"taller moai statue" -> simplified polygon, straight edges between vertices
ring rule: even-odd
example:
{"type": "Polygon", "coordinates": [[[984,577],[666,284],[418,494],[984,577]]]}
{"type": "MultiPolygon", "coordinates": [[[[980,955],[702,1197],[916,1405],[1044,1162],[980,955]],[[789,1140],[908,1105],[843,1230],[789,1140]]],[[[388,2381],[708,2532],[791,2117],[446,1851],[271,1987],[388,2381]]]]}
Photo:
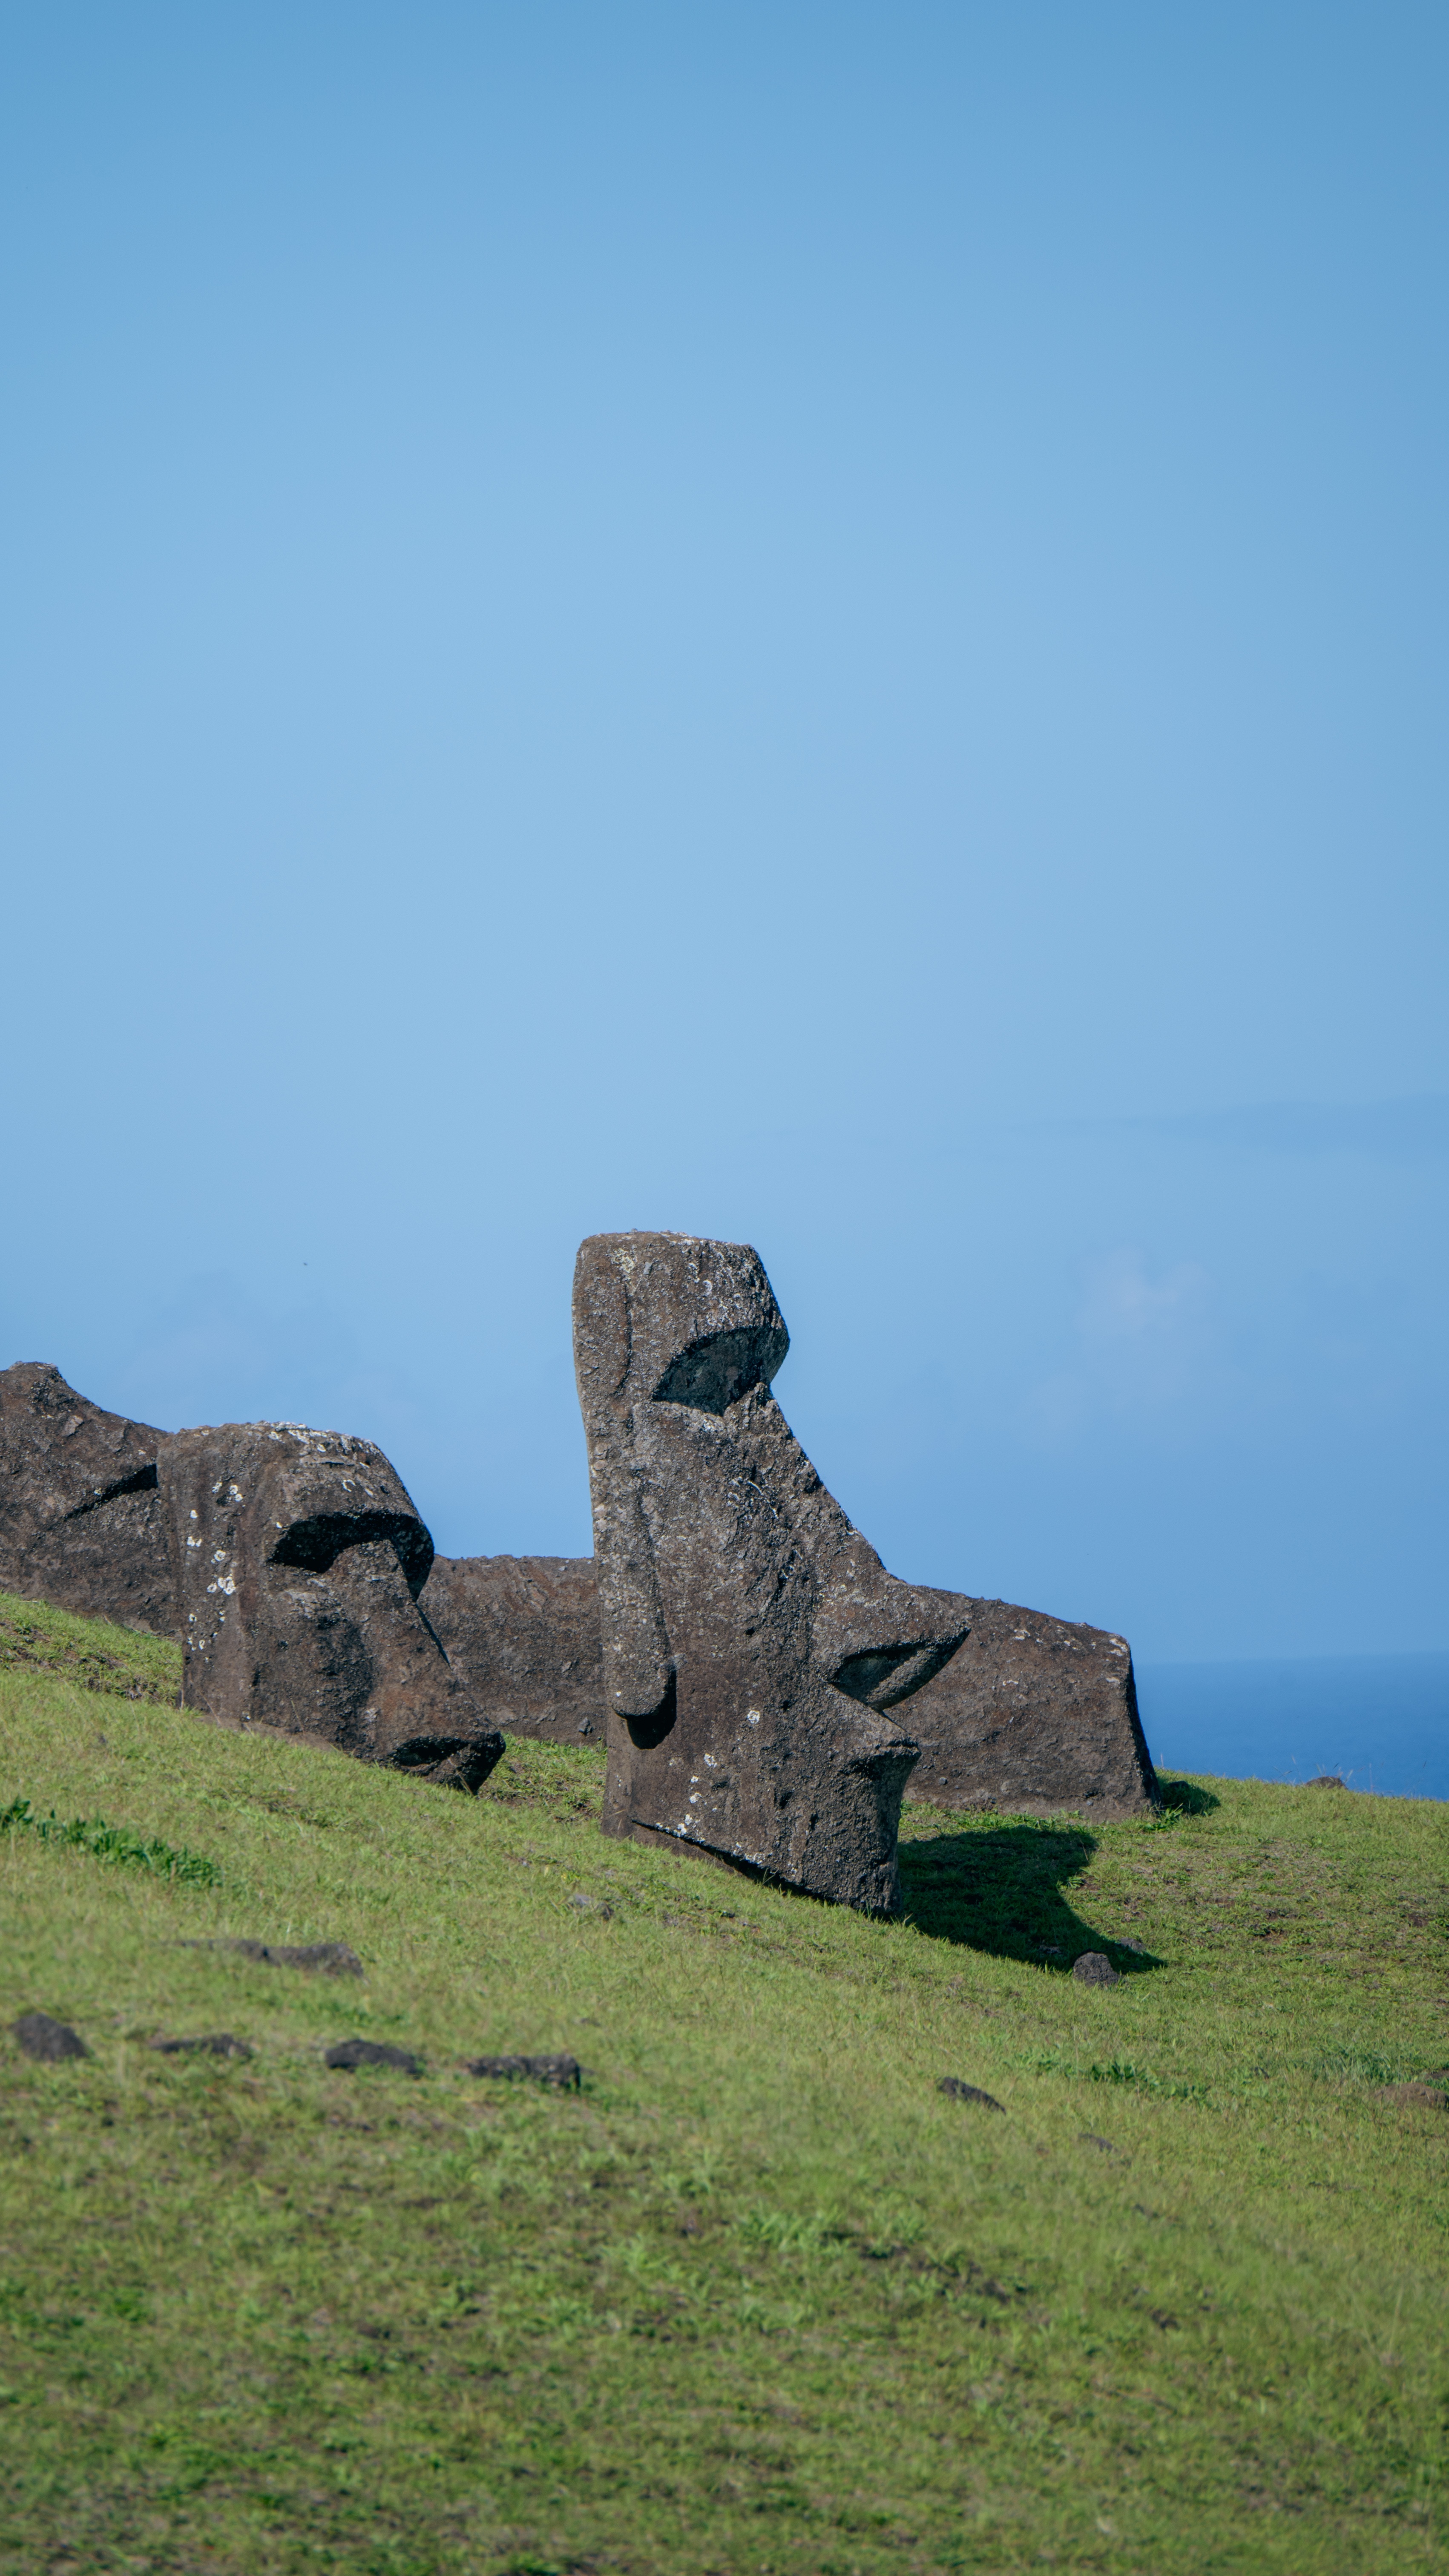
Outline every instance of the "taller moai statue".
{"type": "Polygon", "coordinates": [[[590,1237],[578,1253],[574,1292],[575,1361],[589,1454],[608,1743],[604,1830],[699,1847],[837,1901],[884,1913],[898,1904],[896,1841],[903,1790],[921,1747],[889,1712],[943,1668],[969,1629],[971,1604],[961,1595],[896,1582],[822,1485],[769,1389],[789,1338],[760,1259],[751,1247],[662,1232],[590,1237]]]}

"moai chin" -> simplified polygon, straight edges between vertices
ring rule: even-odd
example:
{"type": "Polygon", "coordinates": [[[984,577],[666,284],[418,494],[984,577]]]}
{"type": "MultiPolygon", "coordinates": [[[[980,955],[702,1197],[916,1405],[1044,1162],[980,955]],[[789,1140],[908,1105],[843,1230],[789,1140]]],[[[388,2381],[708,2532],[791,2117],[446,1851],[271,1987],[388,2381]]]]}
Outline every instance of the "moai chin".
{"type": "Polygon", "coordinates": [[[474,1792],[505,1749],[455,1673],[416,1601],[434,1559],[431,1538],[388,1458],[368,1441],[289,1423],[260,1423],[185,1430],[164,1444],[158,1468],[180,1614],[184,1703],[219,1718],[323,1737],[343,1751],[474,1792]]]}
{"type": "Polygon", "coordinates": [[[920,1748],[888,1712],[942,1668],[970,1628],[965,1597],[895,1581],[821,1483],[769,1392],[789,1339],[759,1256],[748,1246],[659,1232],[593,1236],[579,1249],[574,1292],[575,1363],[588,1444],[608,1729],[604,1829],[617,1835],[668,1836],[859,1909],[889,1913],[899,1901],[896,1843],[902,1792],[920,1748]]]}

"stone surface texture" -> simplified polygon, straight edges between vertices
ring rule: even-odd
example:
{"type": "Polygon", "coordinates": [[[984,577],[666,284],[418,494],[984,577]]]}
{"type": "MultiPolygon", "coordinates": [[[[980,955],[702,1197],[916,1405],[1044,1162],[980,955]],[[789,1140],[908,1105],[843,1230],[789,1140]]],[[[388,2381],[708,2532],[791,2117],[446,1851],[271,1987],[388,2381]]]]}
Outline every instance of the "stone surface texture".
{"type": "Polygon", "coordinates": [[[944,1671],[924,1686],[912,1707],[912,1725],[924,1748],[906,1794],[950,1809],[987,1805],[1042,1814],[1070,1810],[1112,1819],[1145,1813],[1157,1804],[1157,1784],[1138,1716],[1130,1648],[1120,1636],[996,1601],[973,1600],[970,1634],[944,1671]]]}
{"type": "Polygon", "coordinates": [[[11,2031],[21,2049],[27,2056],[42,2062],[59,2063],[67,2060],[88,2058],[92,2053],[74,2029],[42,2011],[32,2011],[22,2015],[11,2024],[11,2031]]]}
{"type": "Polygon", "coordinates": [[[559,2053],[547,2055],[518,2055],[488,2056],[467,2062],[466,2072],[475,2077],[515,2081],[528,2080],[541,2083],[554,2090],[580,2090],[582,2068],[572,2055],[559,2053]]]}
{"type": "Polygon", "coordinates": [[[220,1949],[257,1962],[284,1966],[314,1974],[363,1977],[363,1963],[350,1945],[338,1942],[325,1942],[302,1945],[269,1944],[256,1939],[241,1937],[181,1945],[220,1949]]]}
{"type": "Polygon", "coordinates": [[[52,1364],[22,1361],[0,1373],[0,1588],[81,1614],[167,1636],[175,1632],[175,1597],[159,1495],[157,1462],[167,1434],[102,1409],[75,1391],[52,1364]]]}
{"type": "Polygon", "coordinates": [[[1075,1961],[1071,1973],[1078,1982],[1096,1986],[1111,1986],[1121,1981],[1118,1972],[1104,1953],[1088,1951],[1080,1954],[1075,1961]]]}
{"type": "Polygon", "coordinates": [[[937,2088],[941,2093],[953,2099],[975,2105],[998,2112],[1004,2112],[1004,2106],[987,2091],[959,2078],[948,2076],[940,2079],[937,2088]]]}
{"type": "Polygon", "coordinates": [[[183,1648],[183,1702],[219,1718],[321,1737],[348,1753],[474,1791],[503,1752],[503,1739],[482,1716],[416,1604],[434,1559],[431,1539],[394,1469],[379,1449],[366,1441],[299,1425],[262,1423],[179,1432],[163,1450],[159,1470],[183,1648]]]}
{"type": "Polygon", "coordinates": [[[351,2071],[364,2067],[379,2067],[400,2071],[414,2078],[421,2077],[424,2071],[422,2062],[415,2054],[393,2045],[354,2038],[334,2046],[325,2053],[324,2062],[329,2069],[351,2071]]]}
{"type": "Polygon", "coordinates": [[[946,1663],[969,1626],[970,1606],[961,1596],[897,1583],[821,1483],[769,1392],[789,1339],[759,1256],[748,1246],[659,1232],[590,1237],[579,1250],[574,1293],[575,1361],[589,1455],[608,1743],[604,1830],[691,1845],[841,1903],[888,1913],[898,1904],[896,1841],[901,1798],[918,1746],[890,1711],[946,1663]]]}
{"type": "Polygon", "coordinates": [[[605,1741],[605,1716],[597,1589],[592,1559],[496,1556],[453,1560],[436,1557],[418,1601],[455,1670],[490,1723],[505,1732],[561,1742],[605,1741]]]}
{"type": "Polygon", "coordinates": [[[248,2043],[227,2031],[193,2037],[153,2037],[149,2043],[150,2048],[159,2053],[170,2055],[206,2054],[226,2059],[249,2060],[255,2053],[248,2043]]]}

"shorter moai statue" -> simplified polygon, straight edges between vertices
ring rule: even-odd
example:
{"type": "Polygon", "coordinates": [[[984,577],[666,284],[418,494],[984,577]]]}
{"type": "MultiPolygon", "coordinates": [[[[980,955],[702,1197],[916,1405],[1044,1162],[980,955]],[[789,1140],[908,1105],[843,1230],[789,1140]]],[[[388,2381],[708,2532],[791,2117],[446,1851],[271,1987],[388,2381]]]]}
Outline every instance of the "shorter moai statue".
{"type": "Polygon", "coordinates": [[[183,1640],[183,1702],[216,1718],[323,1738],[347,1753],[475,1792],[503,1752],[503,1738],[482,1716],[416,1604],[435,1554],[431,1538],[386,1456],[367,1441],[283,1422],[184,1430],[165,1444],[158,1463],[183,1640]]]}
{"type": "Polygon", "coordinates": [[[579,1252],[574,1291],[575,1363],[588,1444],[608,1735],[604,1831],[695,1847],[868,1912],[891,1912],[899,1902],[896,1844],[902,1793],[920,1747],[889,1712],[945,1665],[969,1628],[970,1604],[958,1595],[896,1582],[821,1483],[769,1392],[789,1339],[759,1256],[748,1246],[659,1232],[590,1237],[579,1252]]]}

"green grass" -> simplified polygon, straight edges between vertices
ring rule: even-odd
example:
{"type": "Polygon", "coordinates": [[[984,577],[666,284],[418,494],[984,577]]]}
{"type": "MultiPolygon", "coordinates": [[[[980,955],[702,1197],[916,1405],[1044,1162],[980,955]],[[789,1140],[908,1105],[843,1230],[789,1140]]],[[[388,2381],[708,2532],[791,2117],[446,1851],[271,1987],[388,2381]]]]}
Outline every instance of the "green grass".
{"type": "Polygon", "coordinates": [[[178,1703],[182,1662],[180,1645],[145,1633],[120,1630],[100,1621],[80,1618],[45,1603],[0,1592],[0,1674],[16,1670],[63,1676],[91,1691],[175,1707],[178,1703]]]}
{"type": "MultiPolygon", "coordinates": [[[[217,1731],[170,1707],[84,1686],[87,1655],[154,1675],[155,1643],[44,1613],[55,1654],[0,1671],[0,1796],[211,1861],[220,1881],[200,1886],[29,1830],[0,1834],[5,2021],[41,2008],[81,2031],[90,2060],[37,2066],[1,2038],[0,2410],[5,2466],[0,2562],[7,2569],[509,2576],[885,2576],[885,2570],[1400,2571],[1449,2566],[1449,2112],[1390,2097],[1449,2068],[1449,1809],[1329,1791],[1181,1781],[1161,1823],[1114,1826],[908,1811],[905,1919],[881,1925],[598,1833],[599,1755],[518,1743],[477,1802],[307,1748],[217,1731]],[[190,1944],[229,1937],[353,1943],[366,1981],[317,1978],[190,1944]],[[588,2070],[578,2096],[475,2081],[469,2056],[570,2049],[588,2070]],[[418,2051],[425,2076],[327,2071],[325,2048],[358,2033],[418,2051]],[[147,2041],[228,2029],[252,2045],[249,2061],[160,2056],[147,2041]],[[1082,1947],[1105,1948],[1127,1973],[1108,1991],[1066,1973],[1082,1947]],[[1006,2117],[942,2098],[947,2073],[994,2093],[1006,2117]]],[[[0,1598],[11,1628],[40,1614],[0,1598]]]]}

